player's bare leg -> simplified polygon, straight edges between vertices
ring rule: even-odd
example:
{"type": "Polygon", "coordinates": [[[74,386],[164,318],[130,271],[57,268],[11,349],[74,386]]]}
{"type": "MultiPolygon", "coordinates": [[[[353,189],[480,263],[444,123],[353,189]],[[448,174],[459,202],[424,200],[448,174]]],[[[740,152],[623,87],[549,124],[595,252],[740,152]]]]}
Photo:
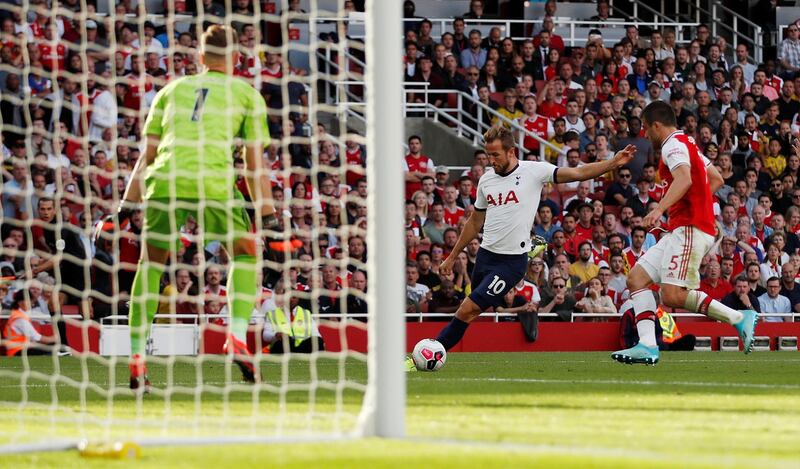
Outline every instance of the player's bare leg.
{"type": "Polygon", "coordinates": [[[132,288],[129,321],[131,332],[131,354],[129,366],[130,372],[130,388],[138,392],[150,393],[150,384],[145,363],[145,344],[158,304],[158,299],[160,280],[164,270],[164,266],[169,256],[169,251],[145,242],[142,247],[142,255],[138,264],[132,288]]]}
{"type": "Polygon", "coordinates": [[[234,241],[232,249],[233,255],[231,270],[228,277],[227,292],[228,307],[231,314],[231,320],[224,348],[225,352],[231,355],[241,371],[245,381],[255,383],[260,382],[260,373],[246,344],[247,339],[246,335],[250,317],[255,303],[257,292],[257,247],[254,239],[244,237],[234,241]]]}

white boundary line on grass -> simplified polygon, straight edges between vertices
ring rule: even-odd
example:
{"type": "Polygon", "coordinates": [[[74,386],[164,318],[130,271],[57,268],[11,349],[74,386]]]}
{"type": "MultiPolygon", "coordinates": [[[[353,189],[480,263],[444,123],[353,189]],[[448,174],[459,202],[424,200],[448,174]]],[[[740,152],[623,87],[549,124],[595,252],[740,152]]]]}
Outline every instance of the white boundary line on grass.
{"type": "Polygon", "coordinates": [[[721,467],[740,466],[746,464],[758,467],[783,467],[795,469],[797,467],[792,461],[779,461],[747,456],[709,457],[693,454],[689,456],[683,456],[672,451],[662,453],[651,451],[627,448],[580,446],[508,442],[494,442],[451,439],[432,440],[427,438],[417,437],[410,437],[406,440],[428,443],[434,441],[439,444],[451,446],[463,446],[469,449],[478,448],[526,453],[546,454],[557,456],[565,456],[578,455],[592,457],[609,457],[632,458],[654,462],[669,463],[675,466],[688,467],[721,467]]]}
{"type": "MultiPolygon", "coordinates": [[[[729,359],[673,359],[663,360],[658,363],[661,365],[665,365],[673,363],[800,363],[800,357],[796,358],[787,358],[785,359],[763,359],[751,358],[729,359]]],[[[609,359],[596,360],[578,359],[573,360],[567,359],[561,360],[550,360],[546,363],[592,363],[605,364],[619,366],[618,363],[609,359]]],[[[458,364],[482,364],[486,361],[474,360],[459,360],[458,364]]],[[[501,360],[500,363],[517,363],[517,361],[511,360],[501,360]]],[[[508,352],[511,353],[527,353],[534,354],[539,352],[508,352]]],[[[480,353],[489,353],[498,354],[504,352],[477,352],[480,353]]],[[[459,354],[474,353],[472,352],[455,352],[459,354]]],[[[789,356],[792,352],[787,353],[789,356]]]]}
{"type": "Polygon", "coordinates": [[[750,383],[718,383],[683,381],[665,381],[643,380],[627,380],[609,379],[605,380],[587,379],[548,379],[526,378],[498,378],[488,377],[486,378],[434,378],[434,380],[441,381],[468,381],[472,382],[477,381],[500,382],[554,384],[600,384],[623,385],[654,386],[685,386],[708,387],[730,387],[764,389],[800,389],[800,385],[784,384],[750,383]]]}

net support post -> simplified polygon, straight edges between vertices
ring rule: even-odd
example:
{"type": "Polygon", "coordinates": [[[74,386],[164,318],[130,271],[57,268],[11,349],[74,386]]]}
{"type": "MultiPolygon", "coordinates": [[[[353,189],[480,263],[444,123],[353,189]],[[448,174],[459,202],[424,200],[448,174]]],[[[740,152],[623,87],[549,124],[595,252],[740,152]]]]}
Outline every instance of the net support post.
{"type": "Polygon", "coordinates": [[[404,366],[405,339],[406,335],[404,313],[405,299],[403,213],[404,176],[402,165],[402,146],[405,134],[402,113],[402,61],[398,59],[402,50],[402,0],[366,0],[366,48],[367,64],[365,89],[367,108],[367,146],[370,157],[367,165],[368,207],[368,306],[371,313],[368,327],[369,343],[368,367],[369,383],[362,415],[362,430],[365,436],[400,438],[405,435],[406,384],[404,366]]]}

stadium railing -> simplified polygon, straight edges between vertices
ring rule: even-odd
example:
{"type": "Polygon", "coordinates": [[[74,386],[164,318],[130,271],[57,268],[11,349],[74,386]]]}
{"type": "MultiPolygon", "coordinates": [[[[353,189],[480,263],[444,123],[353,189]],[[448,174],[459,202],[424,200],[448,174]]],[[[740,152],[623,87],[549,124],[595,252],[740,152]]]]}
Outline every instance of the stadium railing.
{"type": "MultiPolygon", "coordinates": [[[[352,81],[356,82],[363,89],[364,72],[367,66],[365,62],[360,59],[347,50],[342,50],[334,44],[326,44],[324,48],[318,49],[315,54],[320,66],[319,68],[322,79],[328,82],[327,84],[332,86],[322,86],[323,91],[321,97],[326,103],[330,103],[336,93],[342,92],[338,89],[339,85],[335,80],[352,81]],[[339,74],[339,68],[344,69],[339,74]],[[332,87],[334,91],[330,92],[332,87]]],[[[363,101],[363,96],[358,96],[359,101],[363,101]]],[[[355,91],[352,96],[356,96],[355,91]]]]}
{"type": "MultiPolygon", "coordinates": [[[[701,17],[710,18],[709,24],[712,35],[716,37],[723,33],[730,37],[730,44],[734,51],[740,42],[748,46],[749,58],[757,64],[762,63],[763,59],[765,44],[763,29],[746,17],[729,8],[719,0],[709,0],[706,7],[701,6],[701,2],[676,2],[675,8],[678,12],[681,5],[688,8],[688,13],[679,13],[677,17],[694,17],[697,22],[701,22],[701,17]]],[[[634,6],[634,11],[639,7],[649,8],[636,2],[634,6]]],[[[662,11],[664,10],[662,1],[662,11]]]]}
{"type": "Polygon", "coordinates": [[[739,43],[746,43],[751,54],[751,58],[758,64],[763,62],[764,37],[762,28],[752,21],[726,6],[720,0],[713,0],[711,7],[711,12],[707,13],[715,20],[710,22],[711,32],[714,37],[718,36],[718,28],[731,35],[731,45],[734,51],[739,43]],[[731,21],[716,21],[724,15],[731,21]]]}
{"type": "MultiPolygon", "coordinates": [[[[410,102],[406,99],[404,105],[404,113],[406,117],[422,112],[424,117],[431,117],[437,121],[452,124],[457,135],[463,137],[471,139],[475,145],[482,143],[482,134],[492,126],[492,122],[484,122],[484,112],[499,119],[499,121],[522,136],[530,137],[538,141],[540,145],[540,161],[545,161],[545,148],[558,152],[562,150],[521,126],[516,120],[511,120],[468,94],[454,89],[431,89],[429,82],[405,82],[404,87],[404,92],[407,98],[411,94],[421,93],[423,97],[423,103],[410,102]],[[455,106],[446,105],[438,107],[432,105],[427,101],[430,94],[455,96],[456,100],[455,106]],[[476,116],[472,116],[467,110],[474,105],[482,111],[476,116]],[[476,124],[478,128],[474,128],[471,124],[476,124]]],[[[528,152],[523,148],[523,138],[519,138],[517,143],[522,155],[528,152]]]]}
{"type": "MultiPolygon", "coordinates": [[[[560,18],[558,22],[560,26],[555,28],[555,33],[562,37],[565,46],[583,46],[587,41],[589,31],[602,26],[603,39],[607,48],[625,36],[624,26],[631,25],[644,26],[656,29],[667,27],[674,28],[676,32],[676,39],[678,43],[687,43],[691,41],[684,38],[682,32],[686,29],[698,27],[699,23],[695,22],[677,22],[671,19],[658,19],[654,21],[618,20],[601,22],[592,20],[581,20],[560,18]]],[[[515,42],[533,38],[529,32],[529,27],[543,24],[543,19],[527,20],[497,19],[465,19],[466,30],[475,29],[481,31],[482,36],[487,36],[492,27],[499,27],[506,37],[512,29],[512,25],[522,25],[526,35],[518,36],[510,36],[515,42]]],[[[452,29],[453,18],[428,18],[433,24],[431,35],[435,38],[452,29]]],[[[404,22],[417,22],[421,19],[405,19],[404,22]]]]}

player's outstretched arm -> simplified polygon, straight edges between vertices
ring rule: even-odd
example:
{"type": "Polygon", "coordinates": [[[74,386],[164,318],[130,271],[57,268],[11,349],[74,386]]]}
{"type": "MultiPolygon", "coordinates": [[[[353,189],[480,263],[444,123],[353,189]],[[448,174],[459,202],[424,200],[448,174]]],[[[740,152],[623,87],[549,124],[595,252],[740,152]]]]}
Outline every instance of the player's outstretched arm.
{"type": "Polygon", "coordinates": [[[657,225],[662,216],[669,208],[682,199],[689,189],[692,183],[691,174],[689,165],[684,164],[675,168],[671,171],[673,177],[673,181],[670,185],[666,193],[659,203],[657,207],[650,211],[643,220],[644,227],[648,229],[657,225]]]}
{"type": "Polygon", "coordinates": [[[576,168],[564,167],[559,167],[557,173],[557,179],[556,183],[565,183],[577,181],[581,181],[593,179],[627,164],[632,160],[636,152],[636,148],[633,144],[628,146],[616,153],[612,159],[588,164],[576,168]]]}
{"type": "Polygon", "coordinates": [[[440,266],[440,274],[446,274],[452,271],[453,265],[458,255],[479,233],[484,224],[486,211],[474,210],[464,227],[453,249],[450,253],[447,258],[440,266]]]}

